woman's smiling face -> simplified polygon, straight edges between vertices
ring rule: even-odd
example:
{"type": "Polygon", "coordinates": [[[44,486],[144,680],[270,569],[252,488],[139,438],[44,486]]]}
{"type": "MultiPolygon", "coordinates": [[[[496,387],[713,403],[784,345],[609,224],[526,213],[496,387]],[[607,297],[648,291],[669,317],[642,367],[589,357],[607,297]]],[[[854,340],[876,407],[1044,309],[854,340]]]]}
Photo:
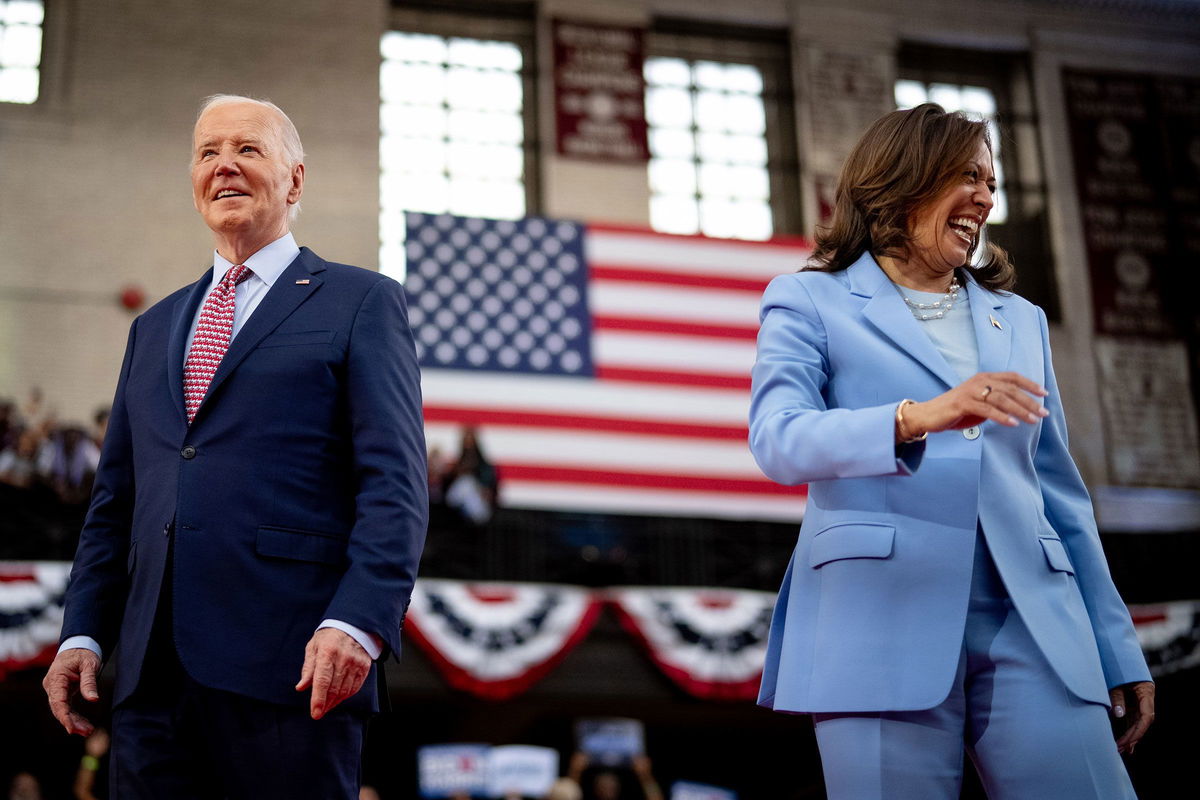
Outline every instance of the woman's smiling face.
{"type": "Polygon", "coordinates": [[[965,264],[972,247],[992,207],[996,185],[991,152],[982,138],[959,180],[948,187],[937,197],[913,214],[909,228],[912,239],[906,256],[910,266],[919,267],[933,274],[949,273],[965,264]]]}

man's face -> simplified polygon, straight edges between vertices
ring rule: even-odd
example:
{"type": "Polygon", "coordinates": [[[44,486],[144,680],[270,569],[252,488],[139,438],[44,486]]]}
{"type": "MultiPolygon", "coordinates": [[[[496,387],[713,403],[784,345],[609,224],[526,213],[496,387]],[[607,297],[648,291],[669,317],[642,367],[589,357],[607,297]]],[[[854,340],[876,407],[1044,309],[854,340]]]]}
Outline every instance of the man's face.
{"type": "Polygon", "coordinates": [[[270,241],[286,233],[289,207],[298,201],[302,192],[304,169],[302,164],[291,165],[284,150],[277,117],[271,109],[252,103],[230,103],[211,108],[200,117],[194,131],[192,167],[191,172],[194,204],[213,233],[255,238],[270,241]]]}

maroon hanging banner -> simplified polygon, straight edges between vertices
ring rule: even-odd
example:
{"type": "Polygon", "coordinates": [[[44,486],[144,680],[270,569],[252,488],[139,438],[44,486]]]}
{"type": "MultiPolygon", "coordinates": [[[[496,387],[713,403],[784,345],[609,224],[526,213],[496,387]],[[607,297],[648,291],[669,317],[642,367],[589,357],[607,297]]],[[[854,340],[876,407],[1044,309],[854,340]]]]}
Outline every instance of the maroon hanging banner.
{"type": "Polygon", "coordinates": [[[645,88],[643,30],[636,27],[616,27],[561,20],[553,20],[554,83],[558,155],[576,158],[599,159],[609,162],[645,162],[648,158],[647,133],[644,105],[645,88]]]}
{"type": "Polygon", "coordinates": [[[1179,306],[1176,275],[1181,257],[1194,259],[1200,247],[1200,180],[1200,138],[1196,120],[1200,120],[1200,82],[1128,73],[1096,73],[1067,69],[1063,77],[1077,188],[1083,221],[1085,243],[1091,282],[1096,333],[1163,340],[1180,338],[1187,329],[1187,310],[1179,306]]]}

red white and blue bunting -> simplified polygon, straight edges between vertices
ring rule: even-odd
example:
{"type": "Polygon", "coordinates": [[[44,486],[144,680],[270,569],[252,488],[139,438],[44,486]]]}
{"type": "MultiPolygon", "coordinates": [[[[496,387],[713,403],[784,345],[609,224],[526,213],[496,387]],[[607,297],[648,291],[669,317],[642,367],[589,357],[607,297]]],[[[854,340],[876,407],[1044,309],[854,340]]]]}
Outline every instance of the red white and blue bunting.
{"type": "Polygon", "coordinates": [[[408,612],[405,630],[428,655],[451,686],[488,699],[501,700],[520,694],[546,675],[587,635],[600,613],[602,603],[598,595],[581,587],[552,584],[507,583],[473,583],[436,579],[419,579],[408,612]]]}
{"type": "MultiPolygon", "coordinates": [[[[514,583],[479,583],[425,578],[418,580],[405,629],[453,687],[484,698],[499,700],[514,697],[544,678],[588,634],[605,605],[610,604],[626,630],[644,646],[650,658],[675,683],[694,696],[717,700],[739,700],[754,697],[761,672],[774,597],[773,593],[699,588],[632,587],[601,590],[554,584],[514,583]]],[[[45,666],[54,656],[62,620],[62,601],[71,565],[61,562],[0,562],[0,680],[13,671],[45,666]]],[[[1152,673],[1157,677],[1200,666],[1200,600],[1129,606],[1136,630],[1152,673]]]]}
{"type": "Polygon", "coordinates": [[[646,649],[650,657],[666,675],[687,692],[702,699],[748,700],[756,697],[762,672],[775,597],[774,593],[744,590],[719,590],[688,588],[639,588],[611,589],[610,596],[622,624],[646,649]]]}
{"type": "Polygon", "coordinates": [[[62,562],[0,562],[0,680],[4,679],[7,672],[50,664],[56,650],[63,617],[63,598],[71,564],[62,562]]]}
{"type": "Polygon", "coordinates": [[[1139,641],[1152,674],[1158,677],[1200,665],[1200,600],[1154,604],[1133,605],[1129,607],[1139,641]]]}

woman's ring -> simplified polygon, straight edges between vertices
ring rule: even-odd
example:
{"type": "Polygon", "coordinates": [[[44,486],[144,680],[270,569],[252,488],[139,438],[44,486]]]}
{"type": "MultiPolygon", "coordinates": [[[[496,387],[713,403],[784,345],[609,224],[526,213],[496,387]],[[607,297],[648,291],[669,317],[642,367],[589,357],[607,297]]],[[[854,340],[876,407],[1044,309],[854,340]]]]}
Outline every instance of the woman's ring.
{"type": "Polygon", "coordinates": [[[981,399],[986,400],[992,391],[993,390],[991,386],[987,384],[983,390],[980,395],[981,399]]]}

